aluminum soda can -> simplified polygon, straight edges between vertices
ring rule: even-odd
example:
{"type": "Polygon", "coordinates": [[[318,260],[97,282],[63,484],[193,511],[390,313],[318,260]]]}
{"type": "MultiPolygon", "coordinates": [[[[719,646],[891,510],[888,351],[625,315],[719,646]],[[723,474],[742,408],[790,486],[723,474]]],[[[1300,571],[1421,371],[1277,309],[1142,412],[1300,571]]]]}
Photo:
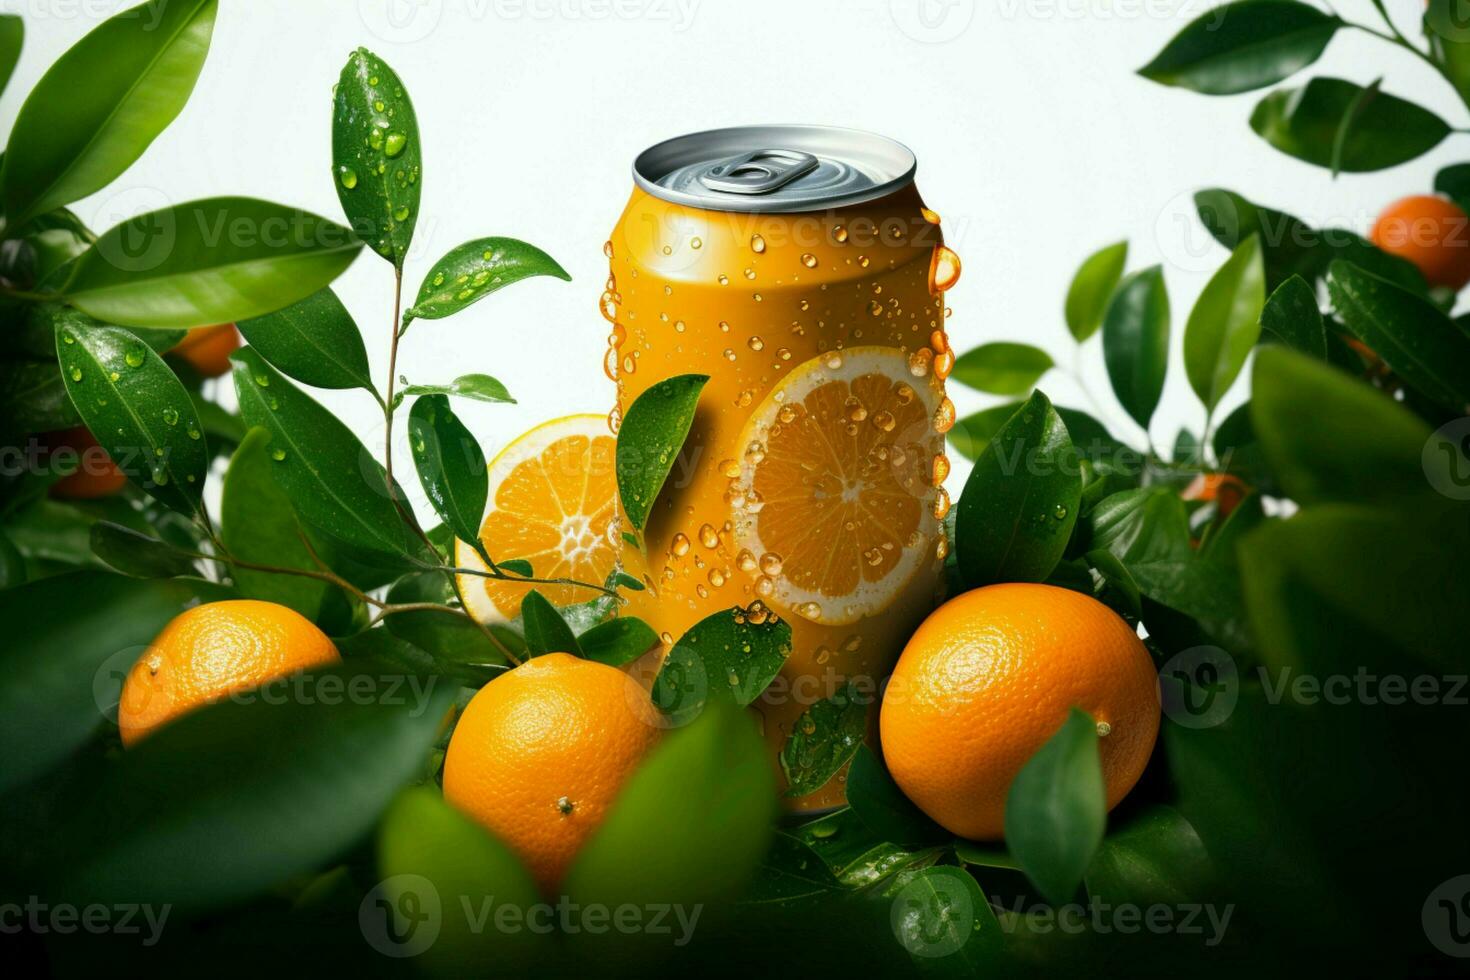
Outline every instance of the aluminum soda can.
{"type": "MultiPolygon", "coordinates": [[[[939,215],[925,207],[914,184],[916,157],[896,141],[859,131],[813,125],[730,127],[657,143],[636,157],[632,195],[605,248],[610,268],[600,307],[611,328],[604,366],[618,393],[608,421],[614,432],[632,403],[652,385],[679,374],[708,375],[689,436],[649,514],[640,545],[625,548],[624,568],[644,581],[624,611],[647,620],[661,636],[664,656],[685,631],[708,616],[737,607],[756,617],[777,616],[791,625],[793,648],[777,680],[754,702],[775,766],[794,732],[812,738],[828,709],[806,714],[823,700],[866,699],[873,720],[880,686],[915,627],[936,604],[947,550],[943,521],[951,502],[942,484],[950,468],[943,443],[956,413],[943,388],[955,358],[946,338],[945,292],[959,278],[960,260],[943,242],[939,215]]],[[[815,810],[844,802],[843,772],[817,790],[788,800],[795,810],[815,810]]]]}

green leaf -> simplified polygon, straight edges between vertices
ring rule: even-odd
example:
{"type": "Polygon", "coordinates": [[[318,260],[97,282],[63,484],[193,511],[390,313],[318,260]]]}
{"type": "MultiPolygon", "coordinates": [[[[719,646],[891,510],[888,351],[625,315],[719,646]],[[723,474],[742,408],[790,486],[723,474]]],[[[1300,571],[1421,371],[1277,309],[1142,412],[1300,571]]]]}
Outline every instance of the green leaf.
{"type": "Polygon", "coordinates": [[[574,632],[558,610],[536,590],[531,589],[522,600],[521,615],[524,624],[527,647],[532,657],[559,652],[581,657],[582,651],[574,632]]]}
{"type": "Polygon", "coordinates": [[[1054,360],[1044,351],[1031,345],[1008,342],[992,342],[973,349],[960,356],[954,366],[951,379],[984,392],[1007,395],[1024,394],[1030,391],[1043,374],[1054,366],[1054,360]]]}
{"type": "Polygon", "coordinates": [[[973,461],[979,457],[990,442],[1021,406],[1023,402],[1008,402],[979,411],[960,419],[950,431],[948,435],[949,442],[963,458],[973,461]]]}
{"type": "Polygon", "coordinates": [[[418,543],[409,541],[409,531],[391,497],[383,469],[346,425],[277,372],[248,346],[232,355],[234,383],[242,415],[247,425],[264,427],[270,434],[269,448],[275,478],[289,496],[296,512],[303,520],[362,553],[399,560],[420,550],[418,543]]]}
{"type": "MultiPolygon", "coordinates": [[[[396,636],[428,654],[447,672],[469,664],[478,668],[508,666],[509,662],[500,648],[467,616],[436,611],[414,611],[394,614],[385,620],[386,627],[396,636]]],[[[445,573],[435,571],[405,576],[390,587],[387,598],[390,603],[429,603],[445,606],[456,598],[445,573]]],[[[491,626],[492,634],[519,654],[524,652],[524,641],[503,627],[491,626]]]]}
{"type": "Polygon", "coordinates": [[[1006,581],[1045,581],[1061,557],[1079,513],[1081,478],[1065,425],[1044,394],[1037,391],[988,444],[971,471],[956,508],[955,547],[959,572],[968,588],[1006,581]]]}
{"type": "Polygon", "coordinates": [[[907,950],[921,975],[974,977],[994,974],[1008,963],[1001,955],[1005,938],[994,912],[977,881],[964,869],[951,866],[924,867],[898,879],[902,884],[894,894],[889,924],[900,945],[907,950]]]}
{"type": "Polygon", "coordinates": [[[1432,149],[1450,133],[1450,126],[1434,113],[1384,92],[1368,92],[1354,83],[1334,78],[1313,78],[1303,89],[1279,90],[1264,97],[1254,109],[1250,122],[1252,129],[1277,150],[1323,168],[1334,166],[1345,172],[1372,172],[1402,164],[1432,149]],[[1346,136],[1338,136],[1348,115],[1346,136]]]}
{"type": "Polygon", "coordinates": [[[457,537],[474,546],[490,564],[479,537],[479,529],[486,505],[489,481],[487,463],[477,440],[453,412],[447,395],[426,395],[418,398],[412,406],[408,424],[410,447],[421,483],[435,511],[457,537]]]}
{"type": "Polygon", "coordinates": [[[785,795],[789,797],[805,796],[820,789],[849,761],[862,745],[867,728],[868,710],[875,698],[872,692],[865,694],[849,681],[843,688],[808,708],[797,721],[782,747],[779,760],[788,783],[785,795]]]}
{"type": "Polygon", "coordinates": [[[523,559],[510,559],[503,561],[497,562],[497,567],[502,571],[525,577],[530,577],[534,575],[534,570],[530,561],[523,559]]]}
{"type": "Polygon", "coordinates": [[[92,525],[90,533],[92,550],[104,562],[121,573],[140,578],[161,578],[197,574],[194,560],[188,554],[157,538],[109,521],[99,520],[92,525]]]}
{"type": "Polygon", "coordinates": [[[131,326],[155,328],[191,327],[249,319],[288,306],[322,289],[349,266],[362,246],[349,230],[311,213],[252,198],[219,197],[182,204],[135,217],[105,232],[75,264],[63,291],[66,301],[101,320],[131,326]]]}
{"type": "Polygon", "coordinates": [[[738,607],[712,614],[697,623],[678,640],[661,667],[652,687],[653,704],[680,723],[698,715],[708,701],[731,701],[740,706],[750,705],[775,679],[792,650],[792,627],[764,607],[752,611],[738,607]]]}
{"type": "Polygon", "coordinates": [[[1089,896],[1114,905],[1129,904],[1146,907],[1159,903],[1180,906],[1199,901],[1213,883],[1210,858],[1194,827],[1176,810],[1170,806],[1154,805],[1142,811],[1125,826],[1105,839],[1098,849],[1086,873],[1085,882],[1089,896]]]}
{"type": "Polygon", "coordinates": [[[619,667],[638,659],[652,649],[660,642],[655,630],[643,620],[629,616],[620,616],[594,626],[576,639],[584,658],[619,667]]]}
{"type": "Polygon", "coordinates": [[[1123,275],[1128,251],[1128,242],[1122,241],[1096,251],[1081,264],[1070,285],[1066,297],[1064,311],[1067,328],[1079,344],[1091,337],[1101,326],[1107,304],[1123,275]]]}
{"type": "Polygon", "coordinates": [[[25,625],[26,641],[0,644],[0,791],[10,790],[60,763],[96,731],[117,703],[124,677],[145,645],[173,618],[199,602],[230,598],[228,589],[203,581],[183,579],[136,579],[89,569],[42,579],[0,591],[0,622],[25,625]]]}
{"type": "Polygon", "coordinates": [[[400,952],[409,952],[435,976],[469,975],[493,961],[498,971],[519,974],[531,972],[552,957],[551,940],[530,929],[475,928],[476,924],[490,925],[500,909],[517,909],[517,923],[534,921],[527,913],[543,901],[532,878],[517,856],[505,845],[447,803],[436,789],[419,786],[402,791],[388,808],[379,827],[376,846],[379,883],[368,897],[377,901],[373,917],[359,920],[370,942],[383,930],[382,939],[400,952]],[[414,914],[432,915],[433,933],[414,914]],[[423,929],[415,943],[415,929],[423,929]]]}
{"type": "Polygon", "coordinates": [[[1054,735],[1035,753],[1016,776],[1008,792],[1005,811],[1006,843],[1009,851],[1041,893],[1055,906],[1071,902],[1103,837],[1106,820],[1106,798],[1094,720],[1074,707],[1054,735]]]}
{"type": "Polygon", "coordinates": [[[537,247],[515,239],[500,237],[487,237],[466,242],[451,250],[432,267],[421,286],[414,304],[404,316],[405,328],[411,319],[439,319],[457,313],[501,288],[534,276],[550,276],[569,282],[571,277],[556,261],[537,247]]]}
{"type": "Polygon", "coordinates": [[[1349,138],[1357,123],[1360,115],[1367,105],[1373,101],[1381,91],[1381,76],[1359,90],[1343,112],[1333,139],[1330,158],[1330,169],[1334,180],[1342,171],[1344,158],[1349,138]]]}
{"type": "Polygon", "coordinates": [[[92,802],[59,831],[69,853],[59,858],[58,893],[91,897],[99,901],[165,901],[192,911],[223,906],[255,895],[292,876],[317,869],[363,839],[398,789],[420,773],[454,695],[454,684],[415,685],[402,678],[364,672],[347,665],[314,673],[302,682],[312,697],[237,697],[180,717],[123,755],[91,791],[92,802]]]}
{"type": "Polygon", "coordinates": [[[1259,235],[1266,273],[1266,288],[1272,291],[1292,275],[1298,275],[1311,283],[1325,276],[1330,262],[1337,257],[1354,262],[1415,292],[1423,293],[1428,290],[1423,275],[1411,262],[1383,251],[1354,232],[1338,228],[1314,229],[1292,215],[1254,204],[1240,195],[1220,188],[1211,188],[1195,193],[1196,207],[1202,222],[1213,237],[1228,249],[1234,250],[1252,234],[1259,235]]]}
{"type": "MultiPolygon", "coordinates": [[[[220,511],[220,536],[231,554],[243,561],[285,568],[316,570],[287,493],[271,471],[280,464],[269,458],[270,434],[263,428],[252,428],[233,453],[224,479],[220,511]]],[[[318,620],[330,586],[321,580],[301,576],[263,572],[232,565],[232,578],[243,596],[288,606],[312,621],[318,620]]]]}
{"type": "Polygon", "coordinates": [[[65,381],[54,358],[0,360],[0,438],[9,443],[20,443],[28,434],[70,428],[81,421],[67,393],[65,381]]]}
{"type": "Polygon", "coordinates": [[[248,344],[285,375],[312,386],[330,389],[362,388],[374,392],[367,354],[358,326],[341,301],[330,288],[323,288],[290,306],[262,316],[242,320],[237,325],[248,344]]]}
{"type": "Polygon", "coordinates": [[[334,89],[332,128],[333,182],[342,208],[355,232],[379,254],[402,270],[419,213],[422,148],[413,105],[399,77],[383,60],[363,47],[350,54],[334,89]]]}
{"type": "Polygon", "coordinates": [[[927,816],[904,795],[873,751],[865,745],[860,745],[850,765],[846,785],[846,796],[849,804],[865,826],[884,841],[906,846],[919,846],[947,840],[951,836],[927,816]]]}
{"type": "Polygon", "coordinates": [[[19,227],[30,218],[100,191],[126,170],[180,112],[192,92],[208,51],[217,9],[216,0],[185,0],[161,6],[146,4],[121,12],[99,25],[58,59],[30,92],[12,128],[0,183],[10,227],[19,227]]]}
{"type": "Polygon", "coordinates": [[[1430,427],[1403,406],[1373,388],[1332,367],[1285,349],[1262,349],[1253,368],[1251,412],[1252,426],[1271,468],[1285,493],[1301,504],[1332,502],[1381,503],[1399,507],[1408,499],[1431,492],[1420,457],[1431,434],[1430,427]]]}
{"type": "Polygon", "coordinates": [[[694,419],[700,394],[709,377],[697,374],[687,374],[668,378],[653,385],[643,392],[628,409],[618,433],[616,456],[616,470],[620,501],[632,527],[641,530],[687,436],[694,419]]]}
{"type": "Polygon", "coordinates": [[[763,860],[759,874],[741,904],[785,908],[802,908],[837,898],[843,893],[842,884],[819,856],[801,840],[779,830],[774,834],[771,848],[763,860]]]}
{"type": "Polygon", "coordinates": [[[699,903],[731,896],[750,880],[768,848],[777,790],[764,742],[746,713],[724,704],[713,704],[696,721],[668,735],[631,776],[599,829],[581,850],[567,877],[563,891],[580,904],[604,903],[611,907],[626,902],[699,903]]]}
{"type": "Polygon", "coordinates": [[[1126,278],[1115,292],[1105,314],[1102,330],[1104,356],[1111,384],[1120,402],[1131,417],[1146,429],[1161,396],[1168,364],[1170,320],[1170,308],[1162,267],[1156,265],[1126,278]]]}
{"type": "Polygon", "coordinates": [[[11,589],[24,583],[27,577],[25,559],[7,534],[0,529],[0,590],[11,589]]]}
{"type": "Polygon", "coordinates": [[[1461,411],[1470,399],[1470,338],[1432,304],[1376,276],[1344,261],[1333,262],[1328,275],[1328,293],[1340,318],[1360,340],[1375,351],[1402,378],[1444,407],[1461,411]]]}
{"type": "Polygon", "coordinates": [[[1434,180],[1434,190],[1452,200],[1464,210],[1470,203],[1470,163],[1460,163],[1441,168],[1436,174],[1434,180]]]}
{"type": "Polygon", "coordinates": [[[395,396],[395,403],[407,396],[441,394],[465,398],[485,402],[514,404],[515,400],[501,382],[487,374],[468,374],[459,377],[449,384],[441,385],[411,384],[401,389],[395,396]]]}
{"type": "Polygon", "coordinates": [[[1253,234],[1243,242],[1207,283],[1191,311],[1185,327],[1183,346],[1185,370],[1192,388],[1208,409],[1212,410],[1235,381],[1260,333],[1262,308],[1265,302],[1265,276],[1259,239],[1253,234]]]}
{"type": "Polygon", "coordinates": [[[1322,360],[1327,360],[1327,339],[1325,322],[1318,305],[1315,292],[1300,276],[1292,275],[1271,293],[1261,312],[1261,327],[1287,346],[1322,360]]]}
{"type": "Polygon", "coordinates": [[[1317,60],[1343,22],[1297,0],[1242,0],[1209,10],[1181,30],[1139,74],[1161,84],[1181,87],[1209,95],[1229,95],[1274,85],[1317,60]]]}
{"type": "Polygon", "coordinates": [[[68,393],[88,427],[121,471],[162,504],[190,516],[199,508],[209,456],[191,397],[157,353],[126,329],[108,326],[85,328],[64,324],[57,329],[57,352],[68,393]]]}
{"type": "Polygon", "coordinates": [[[23,21],[18,15],[0,15],[0,91],[2,93],[11,77],[18,61],[23,46],[24,30],[23,21]]]}

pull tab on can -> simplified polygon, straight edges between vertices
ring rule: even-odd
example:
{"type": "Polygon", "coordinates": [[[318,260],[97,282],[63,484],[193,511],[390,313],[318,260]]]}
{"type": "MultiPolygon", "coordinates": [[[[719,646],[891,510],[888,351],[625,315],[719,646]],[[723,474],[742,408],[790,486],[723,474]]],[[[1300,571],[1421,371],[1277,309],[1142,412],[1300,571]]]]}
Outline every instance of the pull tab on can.
{"type": "Polygon", "coordinates": [[[768,148],[740,154],[716,162],[699,176],[699,182],[712,191],[745,195],[764,195],[776,190],[817,168],[818,160],[816,156],[802,151],[768,148]]]}

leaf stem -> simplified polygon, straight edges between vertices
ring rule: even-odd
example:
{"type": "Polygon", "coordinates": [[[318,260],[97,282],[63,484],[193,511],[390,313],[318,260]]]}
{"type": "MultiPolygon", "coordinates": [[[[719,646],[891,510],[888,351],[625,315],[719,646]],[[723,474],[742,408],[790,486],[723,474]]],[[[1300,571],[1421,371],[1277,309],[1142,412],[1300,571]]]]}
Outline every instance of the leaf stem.
{"type": "Polygon", "coordinates": [[[518,583],[556,585],[593,590],[610,597],[619,598],[617,591],[608,587],[570,578],[554,578],[524,577],[516,575],[508,575],[503,572],[493,573],[486,570],[452,566],[445,566],[444,570],[456,575],[463,574],[518,583]]]}
{"type": "Polygon", "coordinates": [[[394,300],[386,394],[380,403],[384,414],[386,433],[385,439],[384,464],[389,492],[397,503],[396,485],[393,478],[393,467],[392,458],[393,444],[394,393],[396,378],[396,364],[400,337],[399,324],[402,289],[402,267],[394,264],[394,300]]]}
{"type": "Polygon", "coordinates": [[[445,569],[452,588],[460,604],[460,609],[501,654],[515,666],[520,666],[522,662],[490,629],[487,624],[483,623],[469,611],[468,606],[460,586],[457,575],[452,571],[445,569]]]}

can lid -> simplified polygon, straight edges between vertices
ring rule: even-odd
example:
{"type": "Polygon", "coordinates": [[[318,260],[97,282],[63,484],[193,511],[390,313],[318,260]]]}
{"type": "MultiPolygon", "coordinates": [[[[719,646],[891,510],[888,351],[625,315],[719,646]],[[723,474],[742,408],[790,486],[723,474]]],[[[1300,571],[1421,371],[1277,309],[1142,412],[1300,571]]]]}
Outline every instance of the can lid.
{"type": "Polygon", "coordinates": [[[915,155],[904,145],[882,136],[858,130],[812,125],[769,125],[726,128],[685,135],[656,144],[641,153],[633,163],[634,180],[640,188],[661,199],[703,209],[750,212],[794,212],[856,204],[882,197],[911,183],[916,169],[915,155]]]}

